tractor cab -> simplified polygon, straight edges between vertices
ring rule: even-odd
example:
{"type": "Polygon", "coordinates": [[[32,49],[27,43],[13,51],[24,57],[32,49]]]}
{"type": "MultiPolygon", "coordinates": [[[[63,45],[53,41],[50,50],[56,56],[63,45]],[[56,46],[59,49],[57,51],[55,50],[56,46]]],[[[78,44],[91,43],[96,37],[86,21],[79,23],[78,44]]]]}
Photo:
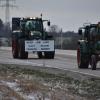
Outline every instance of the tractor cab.
{"type": "MultiPolygon", "coordinates": [[[[21,19],[20,23],[21,29],[27,36],[28,37],[31,39],[45,39],[47,34],[46,33],[44,30],[43,24],[44,20],[41,19],[43,18],[34,17],[36,18],[25,18],[21,19]]],[[[51,23],[47,20],[44,21],[48,21],[47,22],[48,27],[50,24],[51,23]],[[49,23],[49,24],[48,25],[48,23],[49,23]]]]}
{"type": "Polygon", "coordinates": [[[78,33],[78,34],[83,36],[81,37],[89,42],[92,41],[100,41],[100,23],[96,24],[91,24],[84,27],[79,28],[78,33]]]}

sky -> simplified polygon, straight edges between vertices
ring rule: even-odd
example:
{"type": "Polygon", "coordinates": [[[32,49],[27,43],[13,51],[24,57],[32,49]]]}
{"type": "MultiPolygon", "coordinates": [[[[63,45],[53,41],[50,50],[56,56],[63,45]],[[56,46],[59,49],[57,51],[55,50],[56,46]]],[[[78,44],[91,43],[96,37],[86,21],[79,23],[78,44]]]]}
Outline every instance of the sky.
{"type": "MultiPolygon", "coordinates": [[[[41,13],[43,14],[43,18],[45,19],[49,19],[51,21],[51,25],[59,25],[57,26],[63,29],[63,31],[73,31],[77,32],[78,28],[82,26],[83,26],[84,23],[96,23],[100,21],[100,0],[16,0],[16,4],[15,2],[12,2],[10,3],[18,6],[15,8],[11,8],[10,11],[10,19],[11,21],[11,17],[22,17],[37,16],[39,17],[41,13]]],[[[4,20],[5,20],[5,10],[4,8],[0,8],[0,18],[4,20]]],[[[4,0],[3,2],[0,4],[4,4],[4,0]]]]}

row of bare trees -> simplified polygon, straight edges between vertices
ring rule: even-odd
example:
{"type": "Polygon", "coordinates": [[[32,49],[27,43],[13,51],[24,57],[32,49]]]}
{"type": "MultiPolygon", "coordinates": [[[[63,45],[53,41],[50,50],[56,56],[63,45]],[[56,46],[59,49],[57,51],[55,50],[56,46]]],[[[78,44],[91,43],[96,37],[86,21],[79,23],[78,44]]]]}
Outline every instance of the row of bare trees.
{"type": "Polygon", "coordinates": [[[55,40],[55,47],[58,49],[73,49],[71,50],[77,49],[77,42],[80,37],[79,38],[78,34],[73,31],[71,31],[63,32],[62,28],[60,28],[60,27],[56,25],[52,25],[49,29],[50,34],[52,34],[55,40]]]}
{"type": "Polygon", "coordinates": [[[9,38],[11,37],[11,31],[10,24],[8,23],[3,23],[3,22],[0,18],[0,37],[4,37],[9,38]]]}

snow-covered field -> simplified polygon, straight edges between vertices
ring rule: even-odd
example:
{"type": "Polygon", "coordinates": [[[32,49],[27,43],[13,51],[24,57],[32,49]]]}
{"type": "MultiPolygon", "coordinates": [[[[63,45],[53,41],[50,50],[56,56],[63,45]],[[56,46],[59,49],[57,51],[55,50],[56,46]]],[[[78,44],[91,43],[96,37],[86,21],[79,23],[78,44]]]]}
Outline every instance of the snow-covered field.
{"type": "MultiPolygon", "coordinates": [[[[9,98],[11,100],[23,100],[21,99],[26,100],[41,100],[38,98],[41,98],[42,100],[43,97],[41,93],[40,91],[40,93],[35,91],[32,91],[30,94],[30,90],[27,94],[24,90],[23,92],[23,87],[21,87],[19,86],[23,83],[19,84],[18,82],[19,80],[14,81],[16,82],[11,81],[13,82],[9,81],[2,81],[1,79],[0,84],[1,82],[0,86],[1,84],[3,88],[4,87],[9,88],[10,93],[13,94],[17,94],[15,95],[10,95],[6,97],[3,96],[5,95],[1,95],[4,93],[2,92],[1,91],[0,100],[4,99],[2,98],[9,98]],[[18,98],[17,96],[18,94],[18,98]]],[[[50,99],[45,97],[45,100],[50,100],[50,99]]],[[[25,84],[24,82],[23,84],[25,84]]],[[[24,88],[25,88],[25,87],[24,86],[24,88]]]]}
{"type": "Polygon", "coordinates": [[[96,84],[100,82],[100,80],[99,79],[83,80],[83,82],[78,81],[66,76],[67,75],[57,75],[44,72],[38,71],[40,70],[35,70],[23,69],[18,65],[12,65],[0,64],[0,100],[98,100],[96,99],[100,97],[100,84],[96,84]]]}

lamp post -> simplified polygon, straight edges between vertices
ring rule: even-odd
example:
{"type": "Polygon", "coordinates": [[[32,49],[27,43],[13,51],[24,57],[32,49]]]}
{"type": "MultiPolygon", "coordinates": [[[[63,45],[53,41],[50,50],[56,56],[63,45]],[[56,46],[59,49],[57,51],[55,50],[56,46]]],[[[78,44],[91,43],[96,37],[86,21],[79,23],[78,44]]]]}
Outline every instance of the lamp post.
{"type": "Polygon", "coordinates": [[[63,48],[62,41],[63,43],[62,34],[63,36],[62,32],[62,29],[61,27],[60,36],[60,45],[61,45],[60,49],[64,49],[63,48]]]}

